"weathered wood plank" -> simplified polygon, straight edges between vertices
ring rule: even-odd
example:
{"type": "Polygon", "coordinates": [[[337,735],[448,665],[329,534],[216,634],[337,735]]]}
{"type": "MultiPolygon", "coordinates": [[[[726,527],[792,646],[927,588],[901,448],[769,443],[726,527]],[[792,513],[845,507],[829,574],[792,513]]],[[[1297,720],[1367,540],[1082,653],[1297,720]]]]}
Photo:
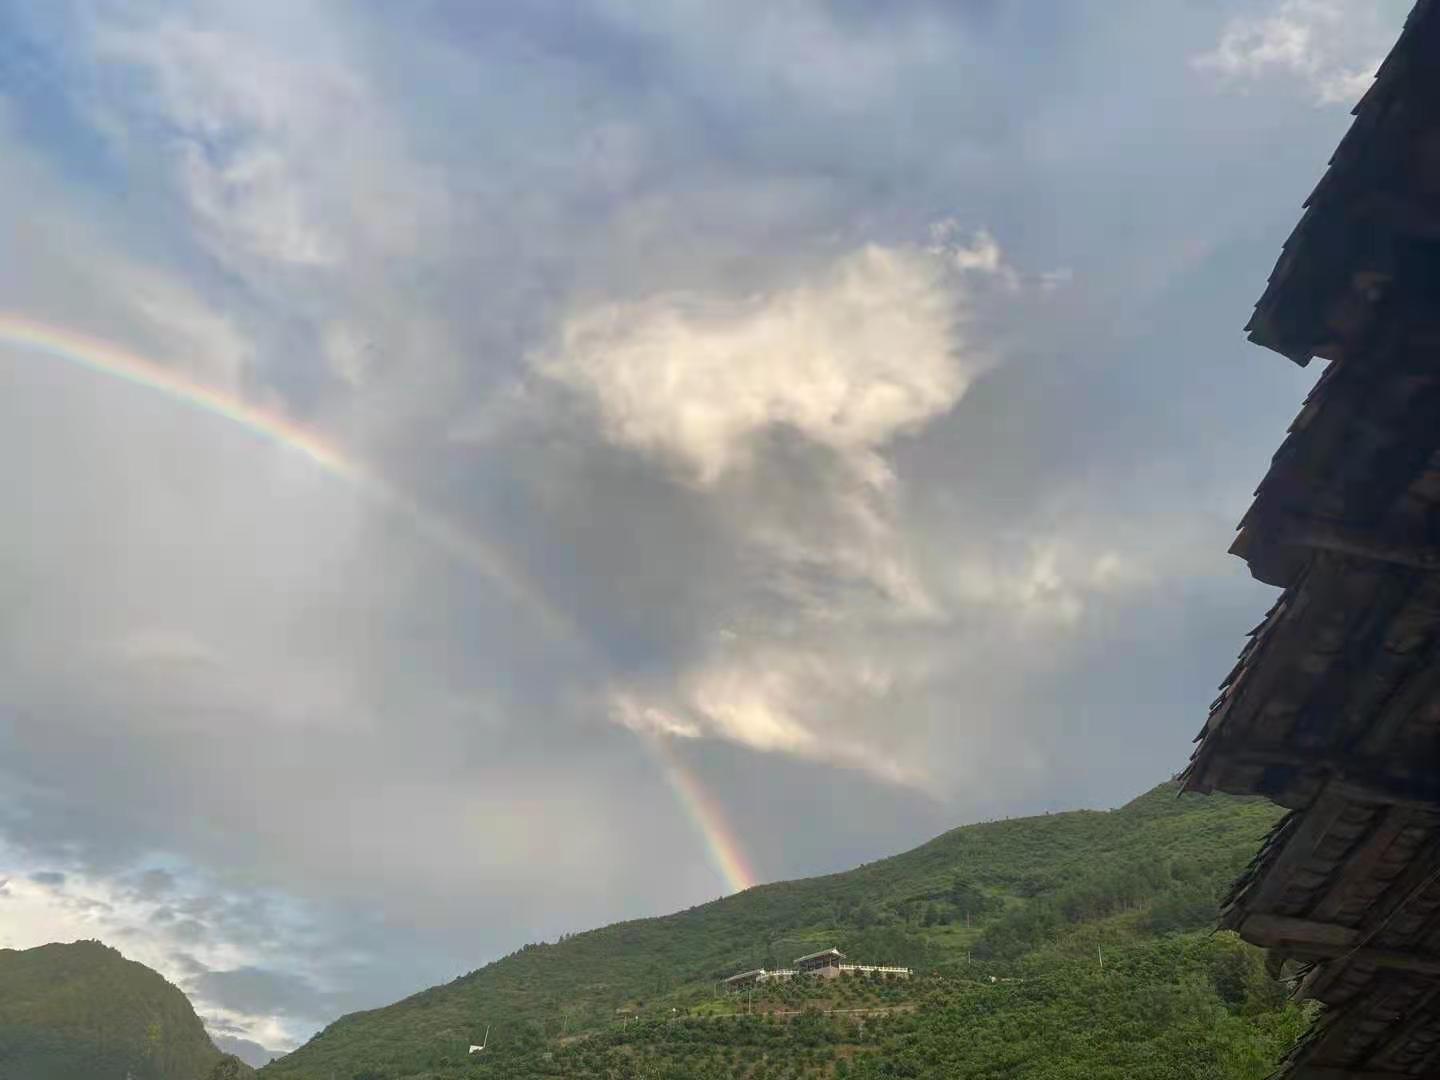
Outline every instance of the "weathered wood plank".
{"type": "Polygon", "coordinates": [[[1276,521],[1275,531],[1280,542],[1293,545],[1311,547],[1365,559],[1428,571],[1440,570],[1440,546],[1379,535],[1371,531],[1291,513],[1282,515],[1276,521]]]}
{"type": "Polygon", "coordinates": [[[1265,913],[1277,903],[1289,885],[1293,874],[1302,867],[1349,807],[1349,801],[1323,790],[1321,794],[1299,819],[1298,823],[1286,838],[1283,848],[1261,871],[1260,877],[1237,902],[1237,906],[1255,913],[1265,913]]]}
{"type": "MultiPolygon", "coordinates": [[[[1412,1053],[1407,1061],[1405,1052],[1409,1043],[1432,1030],[1438,1020],[1432,1007],[1440,991],[1439,982],[1415,1002],[1399,1025],[1387,1033],[1383,1046],[1373,1059],[1389,1067],[1414,1070],[1417,1064],[1422,1066],[1434,1057],[1437,1049],[1432,1046],[1417,1055],[1412,1053]]],[[[1433,1071],[1427,1069],[1424,1075],[1433,1075],[1433,1071]]]]}
{"type": "Polygon", "coordinates": [[[1404,951],[1366,948],[1354,949],[1337,949],[1326,946],[1296,946],[1291,947],[1296,956],[1304,958],[1308,955],[1318,959],[1326,959],[1330,963],[1358,964],[1366,963],[1389,970],[1407,972],[1429,976],[1440,976],[1440,956],[1404,951]]]}
{"type": "MultiPolygon", "coordinates": [[[[1305,774],[1323,779],[1325,792],[1346,797],[1358,802],[1391,805],[1440,813],[1440,775],[1430,771],[1408,775],[1392,770],[1413,768],[1411,761],[1394,762],[1388,758],[1309,751],[1297,747],[1280,745],[1247,746],[1228,741],[1213,748],[1212,755],[1216,762],[1229,763],[1241,768],[1288,767],[1305,774]]],[[[1269,796],[1286,805],[1283,792],[1268,792],[1269,796]]],[[[1245,794],[1218,783],[1217,788],[1235,794],[1245,794]]]]}
{"type": "Polygon", "coordinates": [[[1357,752],[1364,756],[1372,756],[1380,753],[1391,744],[1397,734],[1416,711],[1440,695],[1440,639],[1426,650],[1422,669],[1406,681],[1376,717],[1370,729],[1356,747],[1357,752]]]}
{"type": "Polygon", "coordinates": [[[1304,946],[1322,956],[1338,956],[1353,948],[1361,939],[1360,932],[1354,929],[1331,923],[1264,913],[1254,913],[1245,918],[1239,929],[1240,936],[1250,942],[1267,947],[1285,947],[1304,946]]]}
{"type": "Polygon", "coordinates": [[[1359,850],[1346,861],[1336,881],[1310,912],[1310,917],[1321,922],[1332,922],[1346,903],[1351,885],[1369,878],[1384,859],[1390,847],[1415,818],[1413,810],[1405,807],[1392,807],[1362,844],[1359,850]]]}
{"type": "Polygon", "coordinates": [[[1280,948],[1297,957],[1344,963],[1366,963],[1389,969],[1429,975],[1440,975],[1440,956],[1400,950],[1372,948],[1360,945],[1365,940],[1361,931],[1335,924],[1275,915],[1252,914],[1243,921],[1238,932],[1247,941],[1269,948],[1280,948]]]}

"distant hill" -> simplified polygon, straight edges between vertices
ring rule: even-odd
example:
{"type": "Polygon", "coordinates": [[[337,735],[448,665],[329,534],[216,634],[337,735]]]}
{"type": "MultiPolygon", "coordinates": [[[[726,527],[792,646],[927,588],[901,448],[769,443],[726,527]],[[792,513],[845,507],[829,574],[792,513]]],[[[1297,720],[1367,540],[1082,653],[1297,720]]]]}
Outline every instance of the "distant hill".
{"type": "Polygon", "coordinates": [[[0,950],[0,1080],[137,1080],[204,1080],[223,1060],[183,993],[152,970],[93,940],[68,944],[51,944],[28,950],[0,950]]]}
{"type": "Polygon", "coordinates": [[[236,1056],[231,1054],[225,1054],[201,1080],[252,1080],[256,1075],[255,1071],[246,1063],[236,1056]]]}
{"type": "Polygon", "coordinates": [[[232,1036],[212,1035],[212,1039],[217,1047],[225,1054],[233,1055],[254,1068],[258,1068],[283,1055],[282,1051],[271,1050],[253,1041],[232,1036]]]}
{"type": "Polygon", "coordinates": [[[447,1080],[462,1077],[652,1077],[656,1078],[942,1076],[1029,1078],[1261,1078],[1305,1023],[1264,971],[1257,952],[1228,936],[1208,937],[1219,898],[1281,813],[1267,802],[1218,796],[1180,798],[1168,783],[1111,812],[1073,812],[960,827],[912,851],[840,874],[762,886],[666,917],[633,921],[528,947],[480,970],[385,1008],[346,1016],[260,1074],[266,1080],[447,1080]],[[771,986],[754,1000],[717,997],[717,980],[749,968],[786,966],[796,956],[833,945],[860,961],[913,966],[918,977],[900,985],[856,980],[771,986]],[[489,1046],[483,1054],[467,1053],[489,1027],[489,1046]]]}

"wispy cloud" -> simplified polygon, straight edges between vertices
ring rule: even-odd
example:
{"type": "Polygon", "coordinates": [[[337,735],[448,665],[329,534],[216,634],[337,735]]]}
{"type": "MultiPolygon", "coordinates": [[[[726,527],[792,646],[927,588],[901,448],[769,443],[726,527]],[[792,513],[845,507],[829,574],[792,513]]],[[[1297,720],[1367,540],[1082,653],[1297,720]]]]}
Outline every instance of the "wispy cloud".
{"type": "Polygon", "coordinates": [[[163,150],[201,231],[221,257],[233,261],[251,258],[299,266],[331,266],[343,259],[384,257],[412,251],[419,238],[414,230],[416,215],[434,206],[440,192],[415,169],[390,121],[391,111],[367,83],[331,23],[296,12],[275,23],[260,9],[253,18],[216,17],[217,9],[207,19],[171,14],[97,20],[91,24],[91,48],[96,61],[132,70],[143,92],[119,101],[95,101],[101,124],[117,138],[132,142],[159,123],[170,133],[163,150]],[[299,52],[273,49],[275,31],[288,33],[299,52]]]}
{"type": "Polygon", "coordinates": [[[1318,105],[1353,104],[1367,89],[1377,69],[1385,46],[1386,33],[1377,27],[1378,4],[1372,1],[1350,4],[1332,0],[1282,0],[1269,16],[1237,16],[1227,23],[1215,48],[1192,59],[1195,69],[1215,75],[1228,85],[1243,87],[1272,76],[1286,77],[1302,85],[1318,105]]]}
{"type": "Polygon", "coordinates": [[[12,874],[0,927],[0,947],[26,947],[43,942],[98,938],[158,971],[190,994],[201,1016],[213,1028],[238,1027],[281,1046],[292,1046],[308,1034],[302,1018],[324,1019],[333,1006],[328,991],[291,973],[285,986],[304,983],[309,995],[277,994],[267,984],[250,993],[229,993],[232,986],[253,984],[260,965],[282,964],[293,971],[297,956],[292,947],[317,930],[295,909],[274,901],[235,900],[218,881],[185,870],[138,866],[114,876],[96,877],[74,867],[25,870],[28,861],[21,851],[0,844],[0,865],[12,874]]]}

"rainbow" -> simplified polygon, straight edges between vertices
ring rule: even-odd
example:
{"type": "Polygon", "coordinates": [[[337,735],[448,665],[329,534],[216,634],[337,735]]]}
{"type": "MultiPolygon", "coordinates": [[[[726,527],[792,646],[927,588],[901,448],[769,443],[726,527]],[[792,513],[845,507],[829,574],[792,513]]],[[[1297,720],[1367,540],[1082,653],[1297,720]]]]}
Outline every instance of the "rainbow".
{"type": "MultiPolygon", "coordinates": [[[[226,420],[285,450],[297,453],[374,502],[409,521],[414,530],[441,552],[487,577],[554,634],[584,645],[576,625],[509,567],[498,551],[398,489],[338,447],[282,415],[245,402],[238,397],[184,378],[173,368],[126,351],[115,345],[62,328],[0,312],[0,343],[26,352],[46,356],[121,382],[158,392],[184,405],[226,420]]],[[[721,807],[672,751],[665,737],[645,738],[672,793],[703,839],[710,862],[731,893],[749,889],[757,878],[721,807]]]]}
{"type": "Polygon", "coordinates": [[[707,792],[698,779],[680,760],[671,747],[667,735],[641,737],[655,756],[664,777],[679,803],[703,839],[710,862],[731,893],[741,892],[754,886],[758,879],[741,845],[718,802],[707,792]]]}
{"type": "Polygon", "coordinates": [[[284,449],[300,455],[386,509],[408,520],[417,533],[446,555],[485,576],[553,632],[574,637],[574,624],[509,567],[498,551],[427,508],[330,443],[278,413],[259,408],[225,392],[186,379],[173,368],[132,354],[114,345],[69,330],[0,312],[0,343],[59,360],[109,378],[160,393],[187,406],[231,422],[284,449]]]}

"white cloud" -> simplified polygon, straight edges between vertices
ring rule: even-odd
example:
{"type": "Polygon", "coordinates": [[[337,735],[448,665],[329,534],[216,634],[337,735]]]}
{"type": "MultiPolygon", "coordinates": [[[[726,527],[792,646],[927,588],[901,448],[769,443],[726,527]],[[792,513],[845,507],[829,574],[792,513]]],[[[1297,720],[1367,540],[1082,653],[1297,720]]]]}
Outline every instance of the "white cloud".
{"type": "Polygon", "coordinates": [[[5,101],[0,97],[0,192],[25,210],[16,213],[7,237],[9,260],[0,259],[0,305],[5,311],[115,342],[212,387],[236,392],[249,385],[255,372],[255,349],[243,326],[175,268],[127,251],[126,222],[95,210],[51,164],[24,148],[5,101]]]}
{"type": "Polygon", "coordinates": [[[125,281],[130,304],[152,327],[164,361],[181,370],[208,386],[238,391],[247,386],[255,369],[255,351],[253,345],[232,319],[214,310],[192,291],[166,275],[136,265],[110,268],[111,279],[125,281]]]}
{"type": "Polygon", "coordinates": [[[1143,586],[1153,581],[1154,571],[1134,554],[1124,554],[1110,547],[1096,547],[1060,529],[1052,535],[1013,539],[1010,543],[993,543],[982,549],[953,552],[937,575],[943,579],[939,588],[951,604],[971,610],[986,610],[1035,628],[1063,629],[1077,624],[1094,596],[1143,586]]]}
{"type": "Polygon", "coordinates": [[[876,453],[898,434],[916,429],[952,407],[991,358],[960,338],[963,299],[938,256],[916,249],[870,246],[841,259],[808,283],[742,298],[670,294],[585,308],[565,320],[557,347],[536,361],[542,373],[588,394],[598,407],[608,436],[615,442],[665,456],[685,467],[695,484],[712,485],[730,470],[744,467],[756,437],[773,428],[787,428],[843,456],[862,475],[878,479],[885,470],[876,453]]]}
{"type": "Polygon", "coordinates": [[[1342,4],[1335,0],[1282,0],[1270,16],[1241,16],[1227,23],[1215,48],[1191,61],[1198,70],[1214,73],[1229,85],[1244,85],[1276,74],[1298,80],[1318,104],[1351,104],[1361,97],[1373,79],[1384,47],[1383,31],[1377,25],[1377,6],[1373,1],[1342,4]]]}
{"type": "Polygon", "coordinates": [[[241,36],[167,19],[133,27],[102,23],[95,28],[94,52],[100,60],[130,66],[149,76],[151,110],[175,131],[171,151],[180,185],[194,211],[221,250],[231,247],[285,263],[318,264],[334,262],[342,253],[339,240],[306,204],[305,155],[291,153],[324,117],[356,110],[363,105],[359,88],[338,66],[285,62],[241,36]]]}
{"type": "MultiPolygon", "coordinates": [[[[729,741],[753,750],[860,770],[884,781],[941,796],[954,796],[969,764],[948,760],[942,775],[935,775],[926,718],[939,700],[953,700],[958,684],[970,704],[982,699],[981,683],[999,676],[1014,655],[1026,655],[1031,672],[1082,641],[1086,619],[1152,585],[1156,571],[1139,554],[1087,542],[1077,522],[1073,536],[1060,528],[1048,538],[952,543],[942,551],[917,552],[904,565],[906,573],[925,581],[927,602],[938,607],[944,618],[896,622],[896,602],[876,603],[834,587],[822,591],[824,604],[790,609],[786,616],[741,618],[712,637],[697,659],[667,679],[646,678],[612,687],[607,705],[612,722],[641,733],[729,741]]],[[[918,527],[914,521],[892,527],[897,544],[918,527]]]]}
{"type": "Polygon", "coordinates": [[[230,262],[252,257],[300,267],[334,265],[343,259],[405,253],[415,248],[417,217],[439,197],[435,187],[413,167],[390,123],[388,110],[351,62],[331,26],[301,17],[290,30],[289,45],[303,44],[303,51],[280,52],[274,39],[239,21],[214,18],[203,20],[177,16],[135,21],[101,21],[94,24],[91,44],[97,60],[141,73],[148,92],[122,110],[108,102],[97,105],[110,132],[123,141],[158,121],[173,132],[167,150],[180,188],[218,255],[230,262]]]}
{"type": "Polygon", "coordinates": [[[940,224],[929,248],[871,245],[839,258],[803,282],[742,297],[673,293],[588,307],[566,318],[554,347],[533,359],[540,373],[579,392],[595,409],[608,440],[664,461],[688,484],[722,502],[745,504],[739,530],[746,542],[763,551],[766,584],[814,614],[834,613],[834,578],[877,591],[898,615],[935,619],[940,613],[914,569],[904,539],[895,529],[895,478],[884,452],[897,437],[919,431],[955,406],[976,376],[996,360],[971,327],[973,296],[967,280],[974,275],[999,280],[1008,288],[1017,280],[992,236],[982,231],[970,247],[956,242],[953,223],[940,224]],[[799,492],[767,489],[777,475],[767,437],[785,432],[829,457],[833,467],[814,466],[807,506],[797,512],[799,492]]]}
{"type": "Polygon", "coordinates": [[[824,3],[735,0],[721,5],[700,0],[601,0],[601,6],[619,23],[642,28],[647,34],[662,35],[683,55],[686,68],[712,72],[726,83],[726,92],[795,98],[829,111],[853,115],[895,98],[915,75],[952,60],[961,44],[952,22],[922,6],[886,10],[882,18],[843,13],[824,3]],[[715,70],[723,56],[723,69],[715,70]]]}
{"type": "Polygon", "coordinates": [[[33,862],[0,840],[0,879],[8,882],[0,898],[0,948],[29,948],[41,943],[97,939],[121,950],[126,957],[147,965],[186,991],[205,1022],[238,1027],[268,1045],[291,1047],[309,1034],[290,1025],[283,1016],[240,1012],[219,1006],[197,991],[196,976],[200,970],[224,971],[278,961],[294,964],[294,955],[274,946],[284,938],[286,921],[278,910],[268,912],[272,923],[260,940],[238,940],[251,935],[237,927],[225,902],[201,888],[206,883],[164,872],[167,889],[157,893],[140,887],[145,871],[138,867],[124,877],[108,879],[89,875],[75,866],[33,862]]]}
{"type": "Polygon", "coordinates": [[[558,345],[535,361],[544,374],[580,392],[595,408],[607,439],[669,465],[693,492],[718,505],[735,542],[754,554],[745,565],[777,607],[737,600],[726,629],[671,675],[615,684],[608,713],[615,723],[640,732],[728,741],[759,751],[854,768],[905,786],[936,791],[916,719],[944,671],[984,651],[973,638],[977,621],[992,644],[1073,632],[1095,596],[1143,582],[1147,574],[1134,560],[1054,527],[1048,534],[966,538],[963,522],[950,522],[944,549],[924,545],[923,523],[905,517],[904,482],[886,453],[899,436],[918,432],[958,404],[973,379],[997,359],[978,318],[984,283],[1014,294],[1022,282],[988,231],[963,242],[953,221],[934,226],[927,247],[862,248],[803,283],[737,300],[672,294],[585,310],[567,320],[558,345]],[[765,436],[783,430],[819,452],[821,461],[780,452],[765,436]],[[886,635],[912,635],[910,656],[891,648],[886,635]]]}
{"type": "Polygon", "coordinates": [[[931,242],[926,250],[960,272],[996,276],[1004,286],[1012,291],[1020,287],[1020,276],[1007,262],[997,241],[987,229],[978,230],[968,244],[962,239],[962,228],[959,222],[952,218],[932,224],[930,231],[931,242]]]}
{"type": "Polygon", "coordinates": [[[613,721],[638,732],[686,738],[720,738],[763,753],[779,753],[866,772],[888,782],[923,788],[931,783],[922,763],[904,758],[897,743],[903,733],[886,725],[883,705],[903,676],[906,665],[856,654],[834,646],[737,637],[727,634],[711,655],[681,674],[668,689],[655,686],[615,688],[608,704],[613,721]]]}
{"type": "MultiPolygon", "coordinates": [[[[225,267],[252,320],[301,345],[294,357],[270,355],[266,376],[274,382],[303,381],[310,367],[320,367],[347,391],[328,397],[312,423],[345,431],[348,442],[381,441],[452,403],[464,360],[449,319],[436,312],[435,297],[396,287],[396,276],[413,275],[455,256],[452,181],[413,151],[411,130],[377,83],[354,26],[313,9],[215,3],[182,13],[160,8],[101,9],[87,23],[80,45],[93,68],[132,92],[89,100],[91,119],[134,170],[179,196],[164,206],[169,224],[225,267]]],[[[236,351],[210,335],[216,356],[236,351]]],[[[179,329],[203,330],[193,318],[179,329]]],[[[176,324],[186,313],[178,308],[169,317],[176,324]]]]}

